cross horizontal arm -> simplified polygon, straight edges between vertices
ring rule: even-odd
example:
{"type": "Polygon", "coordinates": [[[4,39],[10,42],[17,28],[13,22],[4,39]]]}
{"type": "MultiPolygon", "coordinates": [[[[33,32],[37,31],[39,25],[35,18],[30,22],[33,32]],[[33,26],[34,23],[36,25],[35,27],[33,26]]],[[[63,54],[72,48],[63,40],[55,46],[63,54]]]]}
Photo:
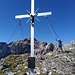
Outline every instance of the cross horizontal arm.
{"type": "Polygon", "coordinates": [[[31,16],[27,14],[25,15],[18,15],[14,17],[17,19],[27,18],[31,16]]]}
{"type": "Polygon", "coordinates": [[[52,15],[52,12],[45,12],[41,13],[37,13],[37,16],[43,16],[52,15]]]}

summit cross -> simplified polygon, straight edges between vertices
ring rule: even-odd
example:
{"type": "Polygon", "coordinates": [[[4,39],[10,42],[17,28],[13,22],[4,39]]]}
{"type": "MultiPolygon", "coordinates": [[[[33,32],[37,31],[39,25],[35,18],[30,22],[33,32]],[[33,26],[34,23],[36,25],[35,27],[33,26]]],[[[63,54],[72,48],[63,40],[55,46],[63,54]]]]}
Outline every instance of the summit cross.
{"type": "MultiPolygon", "coordinates": [[[[31,51],[30,57],[34,57],[34,18],[38,16],[43,16],[52,15],[52,12],[49,12],[37,13],[34,12],[34,0],[31,0],[31,13],[30,14],[20,15],[16,15],[15,17],[16,19],[29,18],[30,16],[31,22],[31,50],[30,53],[31,51]]],[[[34,68],[30,68],[30,75],[34,75],[34,68]]],[[[31,63],[31,65],[32,65],[32,64],[31,63]]]]}

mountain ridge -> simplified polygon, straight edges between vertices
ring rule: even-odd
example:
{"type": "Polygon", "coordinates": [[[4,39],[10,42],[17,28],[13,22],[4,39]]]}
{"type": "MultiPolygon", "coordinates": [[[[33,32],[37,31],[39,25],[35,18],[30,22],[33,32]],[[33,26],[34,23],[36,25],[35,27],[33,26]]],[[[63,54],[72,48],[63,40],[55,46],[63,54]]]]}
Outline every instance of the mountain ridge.
{"type": "MultiPolygon", "coordinates": [[[[0,42],[0,58],[6,57],[7,56],[11,54],[19,54],[30,53],[30,49],[31,45],[30,42],[30,38],[26,38],[23,40],[19,40],[14,42],[10,42],[8,45],[6,42],[0,42]]],[[[58,45],[56,44],[44,42],[40,42],[38,39],[37,41],[34,37],[34,45],[35,53],[38,54],[39,53],[44,54],[57,49],[58,45]]],[[[71,41],[63,45],[63,50],[68,50],[75,49],[75,40],[74,40],[72,41],[71,41]]]]}
{"type": "MultiPolygon", "coordinates": [[[[30,49],[31,45],[30,42],[30,38],[26,38],[23,40],[19,40],[14,42],[10,42],[8,45],[6,42],[0,42],[0,58],[6,57],[7,55],[12,54],[19,54],[30,53],[30,49]],[[4,54],[6,55],[1,55],[4,54]]],[[[46,42],[41,42],[37,40],[34,38],[34,46],[36,53],[38,49],[40,52],[40,50],[43,51],[49,49],[47,50],[51,49],[50,44],[52,44],[53,47],[53,44],[51,43],[49,44],[46,42]],[[48,48],[47,46],[48,45],[48,48]],[[46,47],[47,47],[47,48],[46,49],[46,47]]]]}

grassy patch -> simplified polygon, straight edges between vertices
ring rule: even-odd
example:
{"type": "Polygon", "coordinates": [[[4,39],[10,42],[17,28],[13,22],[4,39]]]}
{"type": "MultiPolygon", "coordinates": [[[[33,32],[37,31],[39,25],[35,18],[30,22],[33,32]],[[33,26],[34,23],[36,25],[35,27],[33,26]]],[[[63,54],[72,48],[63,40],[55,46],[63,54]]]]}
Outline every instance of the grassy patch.
{"type": "Polygon", "coordinates": [[[75,47],[75,44],[72,44],[73,47],[75,47]]]}
{"type": "Polygon", "coordinates": [[[64,74],[60,74],[54,71],[53,73],[52,71],[52,75],[62,75],[64,74]]]}
{"type": "MultiPolygon", "coordinates": [[[[19,69],[21,71],[20,74],[22,75],[24,75],[22,74],[26,72],[30,70],[27,68],[28,69],[23,68],[29,64],[26,64],[27,62],[26,61],[29,55],[27,54],[20,55],[22,54],[18,55],[10,54],[12,55],[10,55],[6,57],[4,62],[3,65],[5,64],[6,65],[11,65],[7,67],[3,66],[2,70],[7,68],[7,71],[17,72],[19,69]],[[21,65],[20,64],[22,65],[18,67],[18,70],[15,69],[17,66],[17,65],[21,65]],[[24,64],[25,62],[25,65],[22,64],[24,64]],[[25,61],[24,62],[24,60],[25,60],[25,61]]],[[[19,75],[18,73],[17,75],[19,75]]],[[[1,73],[3,72],[0,73],[2,75],[1,73]]]]}
{"type": "Polygon", "coordinates": [[[5,75],[1,69],[0,71],[0,75],[5,75]]]}
{"type": "Polygon", "coordinates": [[[24,75],[26,73],[24,72],[17,72],[16,75],[24,75]]]}

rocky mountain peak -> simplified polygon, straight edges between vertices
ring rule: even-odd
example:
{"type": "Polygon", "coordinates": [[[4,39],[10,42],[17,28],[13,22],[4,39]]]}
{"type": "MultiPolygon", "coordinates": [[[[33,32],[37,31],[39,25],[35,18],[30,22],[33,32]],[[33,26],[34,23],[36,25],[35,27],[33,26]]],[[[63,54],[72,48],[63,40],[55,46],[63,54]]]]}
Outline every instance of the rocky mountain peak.
{"type": "Polygon", "coordinates": [[[75,49],[75,40],[73,40],[69,42],[65,44],[64,44],[63,48],[64,50],[68,50],[75,49]]]}
{"type": "MultiPolygon", "coordinates": [[[[0,57],[4,57],[10,54],[21,54],[30,53],[30,49],[31,47],[30,40],[32,39],[28,38],[23,39],[25,40],[19,40],[14,42],[10,42],[8,45],[6,42],[0,42],[0,57]]],[[[37,40],[34,38],[34,45],[35,53],[38,54],[39,53],[44,54],[54,50],[57,49],[58,45],[54,45],[53,43],[41,42],[37,40]]],[[[68,50],[75,49],[75,40],[74,40],[72,41],[71,41],[67,43],[64,45],[63,46],[63,50],[68,50]]]]}
{"type": "MultiPolygon", "coordinates": [[[[31,39],[30,38],[25,38],[24,40],[18,40],[19,41],[11,42],[8,44],[5,43],[5,42],[0,42],[0,48],[2,50],[0,53],[2,55],[2,52],[3,54],[6,54],[5,52],[10,51],[10,54],[24,54],[24,53],[30,53],[30,47],[31,47],[30,41],[31,39]],[[4,52],[4,50],[6,51],[4,52]],[[7,48],[6,48],[7,47],[7,48]],[[9,50],[8,50],[9,49],[9,50]],[[4,53],[3,52],[4,52],[4,53]]],[[[40,53],[40,52],[47,53],[47,50],[51,50],[51,47],[50,46],[52,45],[47,43],[47,42],[41,42],[39,41],[34,38],[34,49],[35,49],[35,53],[40,53]]],[[[2,56],[5,57],[5,55],[2,56]]],[[[54,48],[53,48],[54,49],[54,48]]]]}

